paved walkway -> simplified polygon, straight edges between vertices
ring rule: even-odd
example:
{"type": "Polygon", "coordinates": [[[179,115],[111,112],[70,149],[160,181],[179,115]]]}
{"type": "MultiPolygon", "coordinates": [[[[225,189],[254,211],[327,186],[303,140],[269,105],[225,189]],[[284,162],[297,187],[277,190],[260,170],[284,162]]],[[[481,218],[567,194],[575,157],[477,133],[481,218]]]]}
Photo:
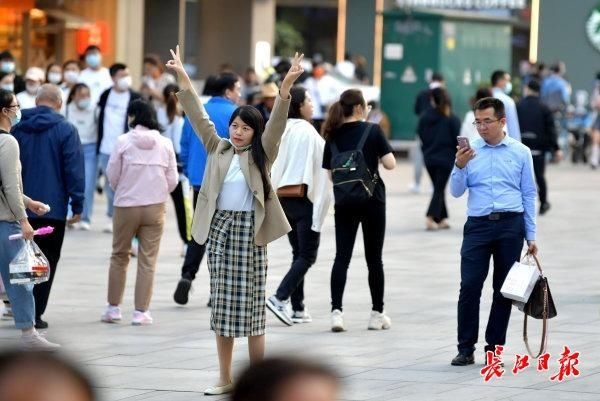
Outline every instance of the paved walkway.
{"type": "MultiPolygon", "coordinates": [[[[318,261],[308,274],[306,288],[307,304],[314,319],[314,323],[287,328],[268,314],[267,355],[306,355],[332,365],[343,377],[343,400],[363,400],[596,400],[600,399],[600,368],[599,269],[600,173],[581,166],[552,166],[549,172],[551,211],[539,220],[540,255],[551,284],[559,315],[550,324],[550,371],[539,373],[532,367],[516,376],[510,372],[516,353],[526,353],[521,338],[522,314],[513,312],[505,351],[507,374],[486,384],[480,375],[483,359],[482,344],[476,354],[476,364],[469,367],[450,367],[449,362],[455,354],[456,306],[459,284],[459,254],[466,199],[449,199],[451,231],[425,232],[423,217],[430,195],[411,195],[407,190],[412,170],[408,164],[402,162],[396,171],[383,175],[388,187],[388,223],[384,257],[386,273],[386,309],[394,322],[390,331],[370,332],[366,330],[370,304],[363,250],[359,235],[348,279],[345,300],[346,333],[332,333],[329,329],[329,274],[335,250],[333,218],[329,215],[324,228],[318,261]],[[565,345],[580,352],[580,377],[570,377],[560,383],[548,379],[558,371],[557,360],[565,345]]],[[[103,401],[127,400],[178,401],[202,399],[201,391],[216,380],[218,369],[214,338],[209,326],[207,270],[204,263],[188,307],[177,307],[172,300],[172,292],[179,276],[181,248],[170,204],[168,225],[162,245],[152,304],[155,325],[147,327],[133,327],[127,323],[133,308],[134,265],[130,268],[124,306],[124,323],[114,325],[100,324],[99,318],[105,304],[108,260],[111,249],[111,236],[101,233],[103,205],[97,207],[94,232],[68,232],[46,319],[50,322],[49,338],[61,342],[65,351],[92,373],[103,401]]],[[[269,246],[268,294],[273,292],[289,265],[292,253],[285,238],[269,246]]],[[[7,321],[0,325],[0,346],[12,347],[18,334],[7,321]]],[[[246,341],[240,341],[234,356],[235,370],[239,371],[247,361],[246,341]]],[[[482,301],[481,338],[489,310],[491,289],[488,279],[482,301]]],[[[535,321],[531,330],[531,338],[537,343],[540,328],[535,321]]]]}

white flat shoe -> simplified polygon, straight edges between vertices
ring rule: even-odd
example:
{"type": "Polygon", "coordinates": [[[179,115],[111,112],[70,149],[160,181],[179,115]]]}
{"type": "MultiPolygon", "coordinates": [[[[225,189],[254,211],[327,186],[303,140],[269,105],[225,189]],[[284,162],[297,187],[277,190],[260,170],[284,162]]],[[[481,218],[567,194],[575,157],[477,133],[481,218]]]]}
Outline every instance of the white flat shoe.
{"type": "Polygon", "coordinates": [[[223,386],[213,386],[209,387],[204,390],[204,395],[220,395],[229,393],[233,391],[234,386],[233,382],[223,386]]]}

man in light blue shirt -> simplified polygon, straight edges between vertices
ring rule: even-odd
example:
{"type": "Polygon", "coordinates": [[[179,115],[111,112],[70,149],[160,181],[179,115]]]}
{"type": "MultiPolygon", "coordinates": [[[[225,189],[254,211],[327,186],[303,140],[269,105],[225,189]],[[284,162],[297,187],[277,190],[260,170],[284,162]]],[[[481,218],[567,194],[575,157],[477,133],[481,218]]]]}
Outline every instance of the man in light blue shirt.
{"type": "Polygon", "coordinates": [[[452,361],[451,365],[464,366],[474,363],[474,352],[478,337],[480,298],[484,282],[488,274],[490,258],[494,260],[493,285],[493,301],[485,335],[486,342],[485,351],[494,351],[497,345],[504,345],[511,309],[512,301],[501,296],[500,289],[512,265],[520,259],[524,240],[528,241],[528,252],[537,254],[535,211],[537,193],[531,153],[528,147],[505,134],[506,117],[503,101],[490,97],[479,100],[474,107],[475,125],[481,137],[475,140],[470,147],[459,147],[450,181],[450,192],[455,197],[461,197],[468,188],[468,218],[465,225],[461,254],[461,281],[458,305],[458,354],[452,361]]]}
{"type": "Polygon", "coordinates": [[[506,130],[509,136],[517,141],[521,141],[521,133],[515,101],[508,95],[512,92],[511,76],[508,73],[502,70],[498,70],[493,72],[491,76],[492,90],[493,97],[501,100],[504,106],[506,118],[506,130]]]}

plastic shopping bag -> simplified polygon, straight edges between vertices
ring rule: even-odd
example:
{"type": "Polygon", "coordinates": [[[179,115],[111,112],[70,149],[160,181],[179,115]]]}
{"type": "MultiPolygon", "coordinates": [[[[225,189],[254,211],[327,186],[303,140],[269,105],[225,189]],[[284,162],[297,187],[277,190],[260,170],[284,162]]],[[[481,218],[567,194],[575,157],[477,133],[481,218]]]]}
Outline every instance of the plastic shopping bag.
{"type": "Polygon", "coordinates": [[[11,262],[9,266],[10,279],[10,283],[23,285],[30,284],[38,284],[49,280],[50,269],[48,260],[33,240],[26,240],[24,245],[11,262]]]}
{"type": "Polygon", "coordinates": [[[526,303],[528,300],[539,277],[539,272],[532,258],[527,254],[522,258],[521,262],[515,262],[508,274],[501,288],[501,294],[506,298],[516,301],[517,306],[521,303],[526,303]]]}

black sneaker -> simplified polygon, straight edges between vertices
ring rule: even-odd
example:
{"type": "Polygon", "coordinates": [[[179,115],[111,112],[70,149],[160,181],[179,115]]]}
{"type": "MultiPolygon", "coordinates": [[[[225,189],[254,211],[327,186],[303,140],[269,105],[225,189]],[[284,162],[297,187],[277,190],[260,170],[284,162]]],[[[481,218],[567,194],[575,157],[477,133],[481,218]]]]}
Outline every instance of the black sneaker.
{"type": "Polygon", "coordinates": [[[542,215],[543,215],[550,209],[551,205],[547,202],[540,204],[539,214],[542,215]]]}
{"type": "Polygon", "coordinates": [[[266,303],[269,310],[275,314],[275,315],[280,321],[288,326],[292,326],[293,322],[287,311],[285,303],[278,299],[274,296],[269,297],[266,303]]]}
{"type": "Polygon", "coordinates": [[[474,364],[474,355],[473,353],[467,354],[459,353],[451,362],[452,367],[453,366],[466,366],[472,364],[474,364]]]}
{"type": "Polygon", "coordinates": [[[40,318],[42,317],[36,317],[34,327],[37,329],[47,329],[48,327],[48,323],[45,321],[40,318]]]}
{"type": "Polygon", "coordinates": [[[177,304],[184,305],[188,303],[188,297],[192,282],[188,279],[182,277],[179,281],[173,296],[174,300],[177,304]]]}

